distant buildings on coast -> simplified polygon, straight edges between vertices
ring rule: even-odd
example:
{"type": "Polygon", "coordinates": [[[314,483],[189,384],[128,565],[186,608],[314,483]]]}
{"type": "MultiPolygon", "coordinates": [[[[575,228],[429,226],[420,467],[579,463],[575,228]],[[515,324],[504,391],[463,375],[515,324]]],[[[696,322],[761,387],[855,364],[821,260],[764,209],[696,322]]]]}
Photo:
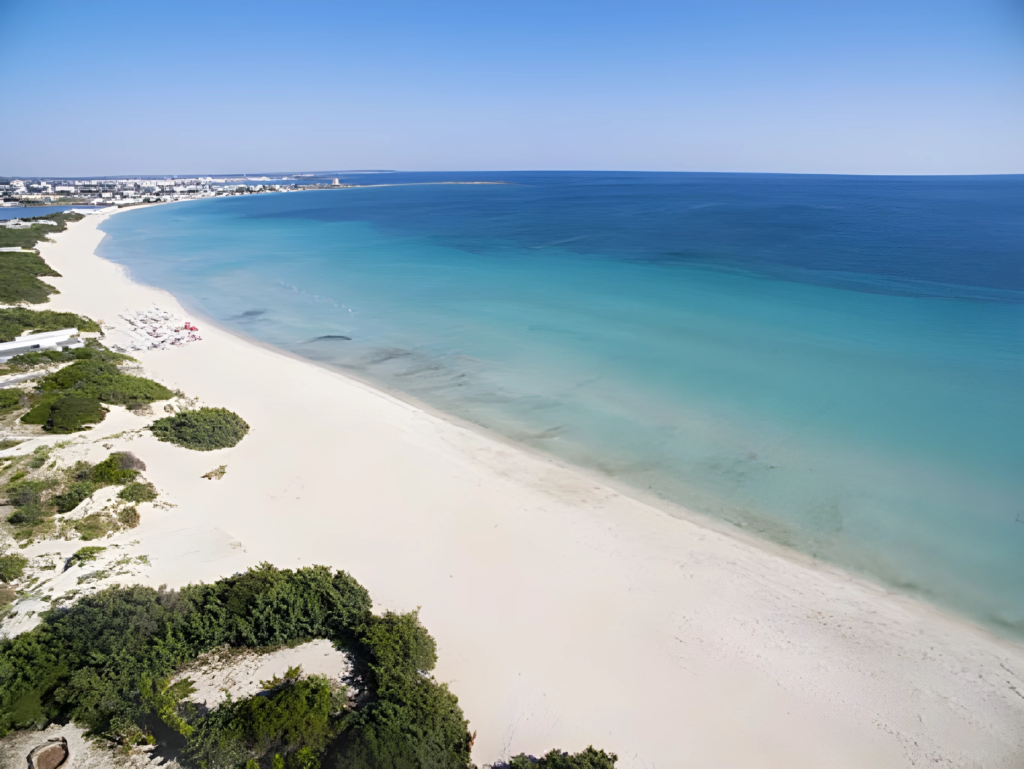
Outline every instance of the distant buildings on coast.
{"type": "Polygon", "coordinates": [[[0,205],[12,206],[35,205],[89,205],[122,206],[146,203],[155,203],[218,196],[292,191],[341,186],[335,178],[332,184],[288,183],[287,179],[273,180],[267,177],[197,177],[191,178],[142,179],[138,178],[88,180],[76,179],[0,179],[0,205]]]}

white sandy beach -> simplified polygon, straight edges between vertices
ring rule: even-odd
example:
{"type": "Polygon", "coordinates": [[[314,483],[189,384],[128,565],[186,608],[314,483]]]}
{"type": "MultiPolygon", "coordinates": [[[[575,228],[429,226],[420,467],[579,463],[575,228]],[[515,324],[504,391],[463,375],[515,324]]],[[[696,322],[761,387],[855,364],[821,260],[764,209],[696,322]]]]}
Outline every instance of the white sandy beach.
{"type": "MultiPolygon", "coordinates": [[[[202,341],[168,351],[136,353],[148,375],[209,405],[234,409],[253,429],[234,449],[203,453],[156,442],[148,433],[105,441],[141,456],[168,509],[144,508],[142,525],[101,544],[123,544],[122,552],[151,560],[136,578],[152,585],[210,581],[266,560],[282,568],[322,563],[349,571],[370,590],[378,609],[415,610],[439,643],[438,675],[458,696],[477,738],[473,754],[477,764],[558,747],[575,751],[591,744],[619,754],[621,768],[690,767],[809,769],[941,766],[998,769],[1024,766],[1024,648],[931,608],[832,569],[678,518],[617,492],[591,476],[450,422],[333,371],[278,353],[201,322],[202,341]],[[220,481],[200,477],[223,463],[228,471],[220,481]]],[[[90,216],[40,248],[43,258],[64,276],[46,309],[73,310],[110,323],[123,311],[157,306],[189,318],[170,294],[132,283],[120,267],[96,257],[101,216],[90,216]]],[[[93,440],[150,422],[115,407],[105,422],[79,439],[105,454],[93,440]]],[[[81,542],[34,544],[28,554],[75,550],[81,542]]]]}

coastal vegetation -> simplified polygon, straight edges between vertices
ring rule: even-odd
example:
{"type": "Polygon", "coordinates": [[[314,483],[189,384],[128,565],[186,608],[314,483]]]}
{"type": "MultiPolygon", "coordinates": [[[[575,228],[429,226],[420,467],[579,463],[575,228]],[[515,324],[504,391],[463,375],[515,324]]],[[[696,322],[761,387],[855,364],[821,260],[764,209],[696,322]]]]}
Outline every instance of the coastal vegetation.
{"type": "Polygon", "coordinates": [[[19,579],[22,575],[28,563],[28,559],[16,553],[11,553],[0,555],[0,581],[6,583],[10,583],[19,579]]]}
{"type": "Polygon", "coordinates": [[[111,351],[94,339],[89,339],[83,347],[63,349],[54,349],[33,351],[15,356],[9,359],[5,365],[9,368],[16,370],[28,368],[40,365],[88,360],[96,360],[113,364],[136,360],[130,356],[111,351]]]}
{"type": "Polygon", "coordinates": [[[19,405],[22,393],[21,389],[13,388],[0,389],[0,412],[11,410],[19,405]]]}
{"type": "Polygon", "coordinates": [[[77,394],[92,396],[108,404],[124,405],[137,401],[149,402],[171,398],[174,394],[171,390],[151,380],[122,373],[113,363],[97,359],[78,361],[44,378],[38,388],[44,393],[65,393],[73,390],[77,394]]]}
{"type": "Polygon", "coordinates": [[[149,482],[130,482],[118,494],[118,498],[122,500],[135,503],[150,502],[156,499],[158,494],[154,485],[149,482]]]}
{"type": "Polygon", "coordinates": [[[194,450],[205,451],[231,447],[239,443],[249,431],[249,425],[236,414],[224,408],[202,408],[185,411],[155,421],[149,428],[158,439],[194,450]]]}
{"type": "Polygon", "coordinates": [[[186,755],[206,769],[279,766],[288,769],[315,769],[325,762],[342,767],[468,767],[471,737],[456,697],[430,675],[436,661],[435,643],[414,614],[374,616],[368,592],[350,575],[318,566],[291,571],[264,564],[241,575],[176,591],[135,586],[110,588],[82,599],[68,608],[50,610],[36,629],[0,643],[0,735],[17,728],[36,728],[67,718],[108,739],[126,746],[149,740],[157,720],[184,739],[186,755]],[[339,684],[294,670],[282,680],[265,681],[266,691],[207,712],[187,700],[191,682],[169,683],[176,672],[203,653],[225,646],[263,650],[315,639],[326,638],[353,657],[352,696],[339,684]]]}
{"type": "Polygon", "coordinates": [[[83,565],[97,560],[100,554],[107,549],[101,546],[86,546],[78,550],[68,559],[67,568],[77,565],[83,565]]]}
{"type": "Polygon", "coordinates": [[[0,342],[10,342],[26,331],[42,332],[59,330],[67,328],[76,328],[81,332],[100,332],[100,326],[90,319],[70,312],[40,311],[17,307],[0,309],[0,342]]]}
{"type": "Polygon", "coordinates": [[[594,749],[592,745],[576,754],[571,754],[557,750],[553,750],[538,759],[523,754],[513,757],[508,764],[508,769],[613,769],[618,758],[616,754],[594,749]]]}
{"type": "MultiPolygon", "coordinates": [[[[0,253],[0,303],[7,304],[31,303],[36,304],[47,302],[51,294],[58,293],[54,287],[40,280],[40,277],[60,277],[59,273],[50,268],[38,254],[32,253],[0,253]]],[[[56,224],[36,224],[26,229],[13,229],[0,226],[0,247],[35,248],[37,243],[53,233],[63,231],[68,223],[83,218],[80,214],[66,212],[43,217],[56,224]]]]}
{"type": "Polygon", "coordinates": [[[59,434],[67,434],[85,429],[88,425],[100,423],[108,412],[97,398],[74,394],[67,394],[44,399],[38,402],[35,407],[23,416],[22,421],[27,424],[41,424],[44,430],[59,434]]]}
{"type": "Polygon", "coordinates": [[[41,216],[22,218],[22,222],[30,223],[31,227],[23,228],[16,228],[0,227],[0,247],[18,247],[26,249],[36,248],[37,242],[48,239],[49,235],[66,230],[68,223],[81,220],[85,216],[69,211],[64,211],[41,216]]]}
{"type": "Polygon", "coordinates": [[[105,351],[94,351],[95,357],[79,360],[45,377],[38,386],[39,395],[35,398],[33,406],[21,419],[23,423],[42,425],[44,430],[57,433],[69,433],[84,429],[88,425],[103,421],[106,411],[102,404],[113,404],[129,406],[172,398],[174,393],[162,385],[151,380],[122,373],[114,363],[102,359],[105,351]]]}
{"type": "Polygon", "coordinates": [[[42,276],[60,277],[59,273],[49,267],[41,257],[33,253],[0,253],[0,304],[14,304],[24,302],[36,304],[47,302],[51,294],[58,293],[57,289],[38,279],[42,276]]]}
{"type": "Polygon", "coordinates": [[[122,528],[132,528],[139,523],[137,504],[156,499],[155,487],[138,478],[145,465],[129,452],[114,452],[96,466],[82,460],[63,470],[42,467],[50,454],[47,446],[42,448],[23,460],[24,464],[9,466],[5,472],[13,470],[0,492],[14,511],[7,518],[16,539],[26,540],[45,535],[76,536],[86,540],[95,539],[122,528]],[[56,524],[54,516],[71,512],[97,491],[112,486],[123,486],[115,500],[101,509],[83,517],[56,524]]]}

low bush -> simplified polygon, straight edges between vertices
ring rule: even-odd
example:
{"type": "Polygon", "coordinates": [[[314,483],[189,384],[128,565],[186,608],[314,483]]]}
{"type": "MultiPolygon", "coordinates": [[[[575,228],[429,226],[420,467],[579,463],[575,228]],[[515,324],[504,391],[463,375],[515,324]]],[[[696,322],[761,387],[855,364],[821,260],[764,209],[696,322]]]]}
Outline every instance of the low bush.
{"type": "Polygon", "coordinates": [[[118,453],[120,465],[122,469],[129,469],[136,470],[141,472],[146,470],[146,464],[138,457],[130,452],[120,452],[118,453]]]}
{"type": "Polygon", "coordinates": [[[42,504],[44,494],[56,485],[56,481],[51,478],[27,478],[23,476],[17,479],[12,475],[12,480],[3,487],[3,492],[8,504],[16,508],[20,508],[42,504]]]}
{"type": "Polygon", "coordinates": [[[21,221],[32,222],[33,226],[23,229],[16,229],[0,228],[0,247],[11,247],[34,248],[39,241],[46,239],[48,235],[62,231],[66,228],[66,223],[80,220],[83,215],[70,212],[62,212],[38,217],[26,217],[21,221]],[[53,224],[36,223],[38,219],[55,222],[53,224]]]}
{"type": "Polygon", "coordinates": [[[319,765],[318,757],[343,728],[339,716],[345,704],[336,699],[327,678],[312,676],[301,680],[290,681],[262,695],[224,704],[204,718],[199,719],[188,738],[188,751],[201,767],[235,767],[268,755],[290,769],[299,769],[312,759],[319,765]]]}
{"type": "Polygon", "coordinates": [[[140,524],[141,517],[136,506],[121,507],[117,512],[117,520],[122,527],[131,529],[136,527],[140,524]]]}
{"type": "MultiPolygon", "coordinates": [[[[0,640],[0,733],[68,718],[95,732],[119,738],[135,733],[148,710],[188,739],[189,752],[210,767],[237,766],[253,759],[268,767],[278,754],[280,764],[316,768],[330,738],[357,728],[363,744],[388,745],[368,738],[370,731],[401,742],[403,752],[439,758],[427,766],[467,768],[469,736],[455,698],[432,679],[420,674],[410,681],[406,674],[430,658],[428,643],[414,620],[388,619],[379,629],[366,590],[347,574],[318,567],[285,572],[266,565],[209,585],[192,585],[179,592],[137,587],[111,588],[84,598],[68,609],[47,611],[40,626],[12,639],[0,640]],[[290,680],[263,695],[222,706],[208,715],[182,705],[183,687],[167,686],[175,671],[204,652],[225,645],[258,648],[298,642],[327,637],[362,660],[369,696],[361,710],[351,711],[323,679],[290,680]],[[407,683],[412,692],[378,687],[377,680],[407,683]],[[388,731],[388,719],[398,719],[404,732],[388,731]],[[451,732],[458,734],[451,754],[437,754],[452,743],[451,732]],[[410,650],[417,659],[403,659],[401,650],[410,650]],[[428,695],[427,690],[442,694],[439,700],[428,695]]],[[[71,561],[85,562],[85,547],[71,561]]]]}
{"type": "Polygon", "coordinates": [[[23,308],[0,309],[0,342],[10,342],[26,331],[35,331],[40,332],[61,330],[68,328],[76,328],[81,332],[98,332],[102,329],[97,323],[88,318],[69,312],[40,311],[23,308]]]}
{"type": "MultiPolygon", "coordinates": [[[[60,277],[59,273],[49,267],[39,255],[31,253],[0,253],[0,304],[17,304],[23,302],[35,304],[47,302],[51,294],[59,293],[56,288],[40,280],[40,276],[60,277]]],[[[2,228],[0,233],[6,232],[6,228],[2,228]]]]}
{"type": "Polygon", "coordinates": [[[133,503],[151,502],[156,499],[158,495],[155,487],[152,483],[146,482],[132,482],[125,486],[118,494],[118,498],[125,501],[133,503]]]}
{"type": "Polygon", "coordinates": [[[22,393],[21,389],[13,388],[8,388],[4,389],[0,389],[0,410],[6,410],[18,406],[22,393]]]}
{"type": "Polygon", "coordinates": [[[51,394],[51,395],[35,398],[32,406],[27,413],[22,416],[20,421],[26,424],[45,425],[49,418],[51,409],[54,403],[60,398],[60,394],[51,394]]]}
{"type": "Polygon", "coordinates": [[[7,365],[17,369],[47,364],[85,360],[96,360],[112,363],[135,360],[130,356],[113,352],[93,340],[89,340],[84,347],[35,351],[22,354],[11,358],[7,361],[7,365]]]}
{"type": "Polygon", "coordinates": [[[68,568],[75,565],[81,565],[92,562],[98,559],[100,553],[107,549],[101,546],[86,546],[78,550],[68,559],[67,564],[68,568]]]}
{"type": "Polygon", "coordinates": [[[202,408],[192,411],[186,411],[158,420],[148,427],[158,439],[195,450],[206,451],[235,446],[248,433],[249,425],[236,414],[224,408],[202,408]]]}
{"type": "Polygon", "coordinates": [[[135,480],[140,472],[132,467],[138,460],[133,455],[118,452],[110,455],[100,463],[92,467],[89,478],[93,482],[103,486],[127,484],[135,480]]]}
{"type": "Polygon", "coordinates": [[[618,758],[616,754],[594,749],[590,746],[583,751],[574,754],[553,750],[542,757],[537,759],[521,754],[511,759],[508,764],[509,769],[614,769],[618,758]]]}
{"type": "Polygon", "coordinates": [[[42,425],[45,430],[59,434],[65,434],[82,430],[88,425],[99,423],[105,418],[106,410],[97,398],[75,392],[69,394],[52,393],[36,398],[33,406],[21,418],[21,422],[28,424],[42,425]]]}
{"type": "Polygon", "coordinates": [[[97,358],[80,360],[44,378],[38,387],[41,393],[33,407],[21,419],[25,424],[43,424],[45,429],[59,434],[83,430],[85,425],[100,422],[106,413],[100,403],[124,405],[171,398],[174,392],[149,379],[123,374],[113,363],[97,358]]]}
{"type": "Polygon", "coordinates": [[[28,559],[23,556],[15,553],[0,556],[0,581],[7,583],[17,580],[21,577],[28,563],[28,559]]]}
{"type": "Polygon", "coordinates": [[[21,526],[34,526],[43,522],[50,516],[50,512],[41,504],[36,502],[32,502],[16,508],[15,512],[8,516],[8,522],[21,526]]]}
{"type": "Polygon", "coordinates": [[[46,377],[40,384],[41,392],[69,391],[96,398],[105,403],[123,405],[132,402],[146,402],[167,399],[173,396],[173,392],[158,383],[145,378],[124,374],[112,363],[97,359],[78,361],[46,377]]]}
{"type": "Polygon", "coordinates": [[[130,502],[150,501],[156,497],[155,489],[148,483],[136,482],[140,469],[145,469],[145,464],[133,454],[129,452],[115,452],[97,465],[91,465],[87,462],[79,461],[68,471],[69,484],[64,491],[54,496],[52,500],[58,513],[70,512],[99,489],[114,485],[126,485],[119,493],[120,498],[130,502]],[[151,499],[136,499],[132,497],[145,497],[152,492],[151,499]],[[124,494],[129,488],[128,497],[124,494]]]}
{"type": "Polygon", "coordinates": [[[44,430],[59,434],[66,434],[83,430],[88,425],[99,423],[103,420],[107,411],[102,405],[99,399],[84,395],[68,395],[52,401],[44,426],[44,430]]]}
{"type": "Polygon", "coordinates": [[[64,492],[54,496],[53,499],[57,513],[66,513],[73,510],[86,499],[92,495],[99,487],[90,480],[72,482],[64,492]]]}
{"type": "Polygon", "coordinates": [[[84,541],[96,540],[104,537],[118,529],[117,521],[111,516],[103,512],[91,514],[70,523],[71,528],[79,534],[84,541]]]}
{"type": "Polygon", "coordinates": [[[33,452],[28,463],[28,467],[32,469],[39,469],[45,464],[49,456],[52,451],[52,447],[46,446],[38,446],[33,452]]]}

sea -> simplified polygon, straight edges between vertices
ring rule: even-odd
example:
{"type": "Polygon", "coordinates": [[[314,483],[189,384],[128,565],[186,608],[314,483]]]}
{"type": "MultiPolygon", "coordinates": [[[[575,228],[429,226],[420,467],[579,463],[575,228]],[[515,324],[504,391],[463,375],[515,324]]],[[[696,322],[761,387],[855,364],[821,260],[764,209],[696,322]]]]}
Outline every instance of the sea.
{"type": "Polygon", "coordinates": [[[95,206],[79,205],[77,206],[6,206],[0,207],[0,221],[13,219],[37,217],[67,211],[72,209],[81,211],[92,210],[98,210],[103,207],[95,206]]]}
{"type": "Polygon", "coordinates": [[[358,187],[201,200],[125,212],[106,221],[100,255],[127,266],[135,279],[169,290],[197,313],[244,335],[348,372],[642,492],[919,597],[1013,637],[1024,637],[1024,176],[954,177],[875,177],[674,173],[497,172],[493,173],[330,175],[358,187]]]}

